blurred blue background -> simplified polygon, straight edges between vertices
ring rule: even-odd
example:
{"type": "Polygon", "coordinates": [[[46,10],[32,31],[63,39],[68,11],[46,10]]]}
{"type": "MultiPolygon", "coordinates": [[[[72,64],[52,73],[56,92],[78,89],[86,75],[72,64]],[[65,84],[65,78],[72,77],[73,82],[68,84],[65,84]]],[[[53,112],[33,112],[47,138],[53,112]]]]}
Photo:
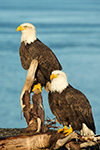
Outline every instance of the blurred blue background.
{"type": "MultiPolygon", "coordinates": [[[[92,107],[93,114],[97,130],[97,133],[100,133],[100,96],[100,1],[98,0],[35,0],[16,0],[18,1],[13,0],[7,1],[9,0],[0,0],[0,128],[23,128],[27,126],[24,118],[21,119],[20,95],[26,76],[26,71],[22,67],[20,61],[19,54],[19,50],[21,33],[17,33],[16,29],[20,23],[29,22],[36,26],[37,33],[37,37],[44,43],[50,47],[56,55],[61,63],[63,67],[63,71],[67,73],[69,83],[74,87],[82,91],[86,95],[89,100],[92,107]]],[[[53,117],[48,105],[48,97],[47,93],[43,90],[43,98],[45,110],[45,116],[53,117]]]]}

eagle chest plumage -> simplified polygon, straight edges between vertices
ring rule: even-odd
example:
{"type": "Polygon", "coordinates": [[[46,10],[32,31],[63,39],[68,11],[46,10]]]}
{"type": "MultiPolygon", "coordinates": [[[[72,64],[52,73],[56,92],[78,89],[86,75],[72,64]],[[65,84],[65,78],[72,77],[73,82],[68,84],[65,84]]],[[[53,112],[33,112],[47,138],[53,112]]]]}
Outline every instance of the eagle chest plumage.
{"type": "Polygon", "coordinates": [[[89,128],[95,132],[95,127],[93,118],[92,114],[91,107],[88,100],[87,99],[84,94],[79,91],[75,89],[70,85],[63,91],[63,92],[59,94],[58,92],[49,92],[48,98],[49,100],[49,104],[52,112],[57,118],[59,123],[64,125],[68,125],[70,124],[74,130],[81,130],[82,128],[82,123],[85,123],[88,127],[89,128]]]}
{"type": "Polygon", "coordinates": [[[36,73],[35,78],[37,78],[37,81],[41,83],[43,87],[47,83],[45,82],[50,81],[50,75],[53,70],[61,70],[62,68],[58,60],[54,54],[51,50],[50,48],[49,48],[45,45],[39,40],[37,38],[37,40],[30,44],[25,45],[25,44],[23,41],[21,44],[19,54],[20,52],[20,56],[22,67],[26,70],[28,70],[29,67],[31,62],[33,59],[37,59],[38,61],[38,67],[36,73]]]}

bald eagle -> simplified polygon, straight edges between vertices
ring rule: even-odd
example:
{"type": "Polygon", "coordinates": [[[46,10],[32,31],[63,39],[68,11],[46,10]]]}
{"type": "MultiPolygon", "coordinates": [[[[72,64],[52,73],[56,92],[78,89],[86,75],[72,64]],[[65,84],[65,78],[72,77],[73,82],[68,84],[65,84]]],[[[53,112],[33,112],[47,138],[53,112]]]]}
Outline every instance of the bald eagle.
{"type": "Polygon", "coordinates": [[[72,129],[77,131],[81,131],[81,135],[93,135],[93,131],[95,134],[95,126],[93,118],[90,104],[88,100],[84,94],[78,90],[74,88],[69,84],[68,85],[67,77],[65,73],[59,70],[54,70],[56,71],[53,71],[50,77],[51,81],[51,89],[48,95],[49,104],[52,112],[56,117],[59,123],[67,126],[71,125],[72,129]]]}
{"type": "Polygon", "coordinates": [[[22,32],[21,41],[20,49],[19,51],[22,67],[26,70],[28,70],[27,76],[25,82],[21,95],[21,101],[24,94],[26,90],[31,91],[33,84],[41,83],[40,84],[45,87],[46,85],[50,80],[50,75],[53,70],[61,70],[62,68],[62,67],[55,55],[49,47],[48,47],[39,40],[36,36],[36,31],[35,26],[29,23],[23,23],[17,28],[17,32],[20,31],[22,32]]]}

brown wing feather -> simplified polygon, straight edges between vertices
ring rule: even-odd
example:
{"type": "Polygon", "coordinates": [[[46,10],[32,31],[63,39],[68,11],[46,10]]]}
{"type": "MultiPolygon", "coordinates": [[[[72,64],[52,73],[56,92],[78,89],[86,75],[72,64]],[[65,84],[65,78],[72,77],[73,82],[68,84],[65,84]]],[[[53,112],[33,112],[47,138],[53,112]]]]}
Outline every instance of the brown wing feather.
{"type": "Polygon", "coordinates": [[[90,104],[88,100],[84,94],[78,90],[74,89],[73,87],[69,85],[69,88],[66,94],[66,101],[69,102],[71,109],[74,115],[74,118],[77,118],[73,120],[75,121],[74,123],[76,127],[78,125],[76,125],[78,121],[80,125],[83,123],[85,123],[89,128],[95,132],[95,127],[93,118],[90,104]]]}

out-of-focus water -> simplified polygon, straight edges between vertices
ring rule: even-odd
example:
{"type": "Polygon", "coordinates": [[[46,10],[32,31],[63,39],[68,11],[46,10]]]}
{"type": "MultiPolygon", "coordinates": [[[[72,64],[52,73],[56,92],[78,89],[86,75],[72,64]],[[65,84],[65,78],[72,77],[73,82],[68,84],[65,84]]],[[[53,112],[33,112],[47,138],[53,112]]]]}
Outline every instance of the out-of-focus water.
{"type": "MultiPolygon", "coordinates": [[[[16,29],[18,25],[24,22],[28,22],[32,23],[36,26],[37,32],[37,37],[43,42],[51,48],[58,58],[61,63],[63,67],[63,71],[65,71],[68,77],[68,80],[71,85],[80,90],[86,95],[89,100],[92,107],[93,114],[97,130],[97,133],[100,133],[100,127],[99,129],[100,121],[100,66],[100,5],[100,0],[86,0],[82,1],[78,0],[41,0],[28,0],[30,1],[16,0],[18,1],[10,0],[8,4],[8,0],[4,0],[0,2],[0,127],[5,128],[17,128],[26,127],[26,123],[23,117],[22,121],[21,118],[20,95],[25,79],[26,75],[26,71],[22,67],[20,61],[19,54],[20,38],[21,34],[16,32],[16,29]]],[[[53,117],[52,113],[51,113],[49,108],[48,103],[47,93],[43,90],[43,97],[45,112],[45,116],[53,117]]]]}

